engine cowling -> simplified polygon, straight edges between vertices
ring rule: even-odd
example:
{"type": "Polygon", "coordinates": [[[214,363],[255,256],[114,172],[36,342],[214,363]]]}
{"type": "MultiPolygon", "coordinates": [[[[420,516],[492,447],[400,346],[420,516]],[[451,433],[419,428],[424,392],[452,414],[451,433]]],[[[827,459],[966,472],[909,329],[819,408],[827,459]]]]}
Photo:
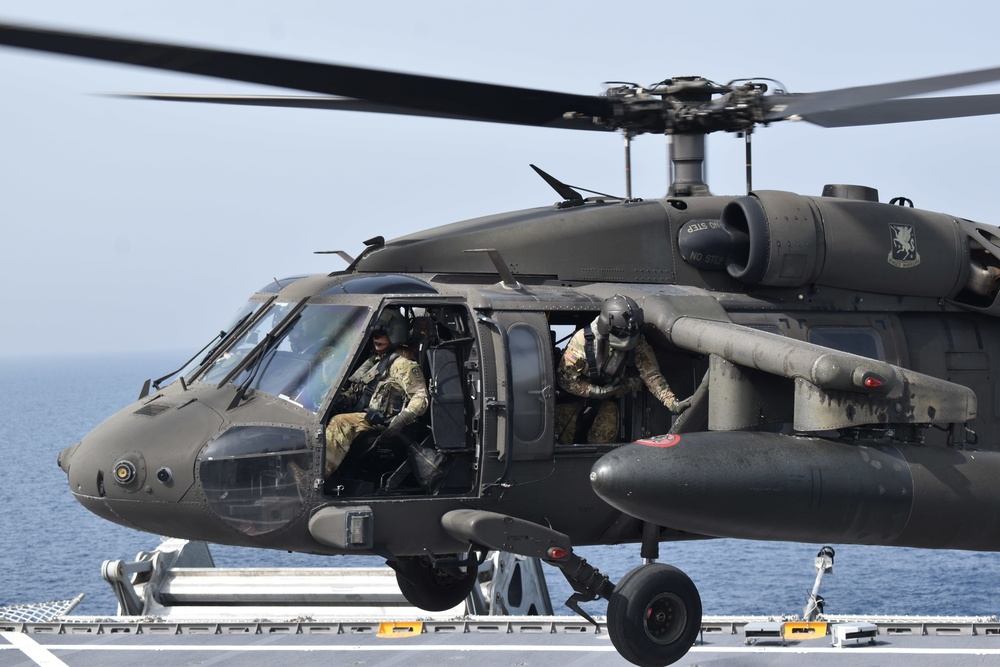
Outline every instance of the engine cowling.
{"type": "Polygon", "coordinates": [[[724,267],[731,276],[747,284],[777,287],[798,287],[816,284],[854,290],[916,296],[953,297],[967,285],[971,268],[968,234],[953,216],[906,207],[861,200],[826,197],[807,197],[783,191],[757,191],[732,201],[724,208],[720,223],[731,239],[724,267]]]}

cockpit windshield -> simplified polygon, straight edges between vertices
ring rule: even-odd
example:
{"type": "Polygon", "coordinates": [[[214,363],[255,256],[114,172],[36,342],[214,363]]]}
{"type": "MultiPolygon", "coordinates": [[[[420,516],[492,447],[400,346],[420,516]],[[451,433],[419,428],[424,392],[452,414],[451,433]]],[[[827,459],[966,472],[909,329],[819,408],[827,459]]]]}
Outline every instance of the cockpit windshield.
{"type": "Polygon", "coordinates": [[[245,321],[251,318],[264,302],[251,300],[239,308],[231,321],[209,344],[193,357],[186,364],[177,374],[184,377],[188,383],[193,381],[199,368],[210,358],[214,355],[219,348],[225,344],[227,337],[241,327],[245,321]]]}
{"type": "Polygon", "coordinates": [[[295,304],[289,303],[274,303],[265,314],[261,317],[219,357],[200,379],[204,382],[217,383],[225,379],[236,366],[281,322],[295,304]]]}
{"type": "Polygon", "coordinates": [[[348,355],[360,336],[370,310],[360,306],[315,304],[307,306],[294,315],[289,325],[276,332],[275,328],[284,321],[294,305],[289,303],[275,303],[249,330],[226,351],[200,379],[205,382],[216,383],[223,381],[252,350],[273,332],[277,334],[259,359],[247,365],[232,380],[238,385],[249,381],[249,387],[284,398],[315,413],[340,374],[348,355]]]}

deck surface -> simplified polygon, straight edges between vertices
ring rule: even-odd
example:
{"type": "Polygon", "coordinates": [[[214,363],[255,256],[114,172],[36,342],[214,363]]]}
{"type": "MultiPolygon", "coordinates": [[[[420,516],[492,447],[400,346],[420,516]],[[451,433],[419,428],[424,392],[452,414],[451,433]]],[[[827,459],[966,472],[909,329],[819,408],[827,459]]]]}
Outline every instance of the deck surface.
{"type": "MultiPolygon", "coordinates": [[[[187,665],[271,666],[283,663],[304,667],[352,664],[371,666],[439,667],[471,659],[483,666],[548,664],[571,665],[629,665],[614,649],[602,622],[599,628],[570,617],[473,618],[450,621],[401,621],[386,623],[359,621],[310,622],[214,621],[132,621],[122,618],[0,625],[0,664],[9,667],[103,667],[109,665],[140,665],[147,667],[187,665]]],[[[758,636],[748,643],[745,627],[756,619],[706,618],[701,639],[677,665],[736,665],[745,666],[822,664],[826,667],[865,665],[924,667],[1000,664],[1000,625],[994,621],[905,619],[881,620],[874,640],[849,641],[844,647],[833,647],[828,633],[800,641],[758,636]]]]}

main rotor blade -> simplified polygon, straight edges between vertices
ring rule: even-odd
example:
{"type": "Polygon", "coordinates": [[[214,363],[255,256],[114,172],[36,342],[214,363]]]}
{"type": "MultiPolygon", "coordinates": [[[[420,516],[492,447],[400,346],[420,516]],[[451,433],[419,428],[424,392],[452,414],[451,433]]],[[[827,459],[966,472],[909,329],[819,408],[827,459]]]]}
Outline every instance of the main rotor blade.
{"type": "MultiPolygon", "coordinates": [[[[385,104],[343,97],[321,96],[228,95],[216,94],[126,93],[114,93],[109,96],[130,99],[144,99],[160,101],[187,102],[215,104],[332,110],[392,114],[462,120],[508,123],[513,121],[486,119],[441,112],[437,112],[410,107],[385,104]]],[[[561,118],[545,124],[543,127],[581,130],[602,131],[611,131],[609,127],[596,124],[588,118],[561,118]]]]}
{"type": "Polygon", "coordinates": [[[769,97],[770,109],[765,116],[765,122],[785,119],[791,116],[809,116],[823,112],[830,112],[870,105],[889,100],[996,81],[1000,79],[1000,67],[981,70],[882,84],[855,87],[803,94],[777,95],[769,97]]]}
{"type": "Polygon", "coordinates": [[[343,96],[408,109],[478,120],[537,126],[546,126],[565,117],[609,118],[613,116],[612,102],[606,98],[464,81],[211,49],[59,31],[0,23],[0,45],[93,59],[154,69],[188,73],[330,95],[343,96]]]}
{"type": "Polygon", "coordinates": [[[825,127],[843,127],[907,122],[996,114],[1000,112],[1000,94],[993,95],[963,96],[891,100],[869,105],[834,111],[813,113],[802,116],[803,120],[825,127]]]}

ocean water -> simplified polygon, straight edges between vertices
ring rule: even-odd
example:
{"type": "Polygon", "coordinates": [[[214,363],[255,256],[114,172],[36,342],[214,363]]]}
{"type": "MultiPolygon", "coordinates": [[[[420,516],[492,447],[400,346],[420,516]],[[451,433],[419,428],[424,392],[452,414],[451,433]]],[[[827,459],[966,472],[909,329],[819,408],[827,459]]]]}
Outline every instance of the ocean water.
{"type": "MultiPolygon", "coordinates": [[[[184,361],[184,354],[161,354],[0,359],[0,606],[63,599],[86,594],[75,614],[103,615],[116,613],[116,600],[99,573],[103,560],[128,559],[156,547],[160,537],[107,523],[75,503],[55,459],[62,449],[74,443],[106,417],[137,398],[144,379],[165,374],[184,361]]],[[[833,572],[825,576],[820,593],[826,600],[827,614],[1000,615],[1000,554],[956,551],[933,551],[831,544],[837,552],[833,572]]],[[[705,614],[801,614],[815,578],[813,559],[823,545],[720,540],[661,545],[661,560],[683,569],[700,588],[705,614]]],[[[217,565],[225,567],[309,567],[381,564],[376,558],[325,557],[211,545],[217,565]]],[[[639,564],[638,545],[580,548],[580,554],[615,580],[639,564]]],[[[556,614],[573,614],[561,604],[572,592],[558,570],[546,568],[556,614]]],[[[593,614],[603,614],[606,606],[597,601],[583,606],[593,614]]]]}

